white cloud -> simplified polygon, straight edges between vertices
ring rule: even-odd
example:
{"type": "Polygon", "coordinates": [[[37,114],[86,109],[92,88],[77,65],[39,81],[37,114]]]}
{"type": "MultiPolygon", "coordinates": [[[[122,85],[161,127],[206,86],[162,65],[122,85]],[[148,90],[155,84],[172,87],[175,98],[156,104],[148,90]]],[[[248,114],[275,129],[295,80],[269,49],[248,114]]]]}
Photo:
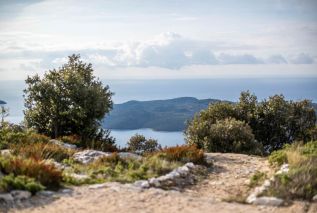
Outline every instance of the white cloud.
{"type": "Polygon", "coordinates": [[[310,64],[314,63],[314,59],[310,56],[309,55],[304,53],[301,53],[295,56],[291,57],[290,61],[295,64],[310,64]]]}

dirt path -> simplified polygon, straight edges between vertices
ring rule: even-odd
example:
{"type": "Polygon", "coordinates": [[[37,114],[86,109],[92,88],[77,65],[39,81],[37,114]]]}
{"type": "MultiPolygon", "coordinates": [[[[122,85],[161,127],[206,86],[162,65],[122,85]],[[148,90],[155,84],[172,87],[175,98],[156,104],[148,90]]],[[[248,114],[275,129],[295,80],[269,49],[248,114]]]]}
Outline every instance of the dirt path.
{"type": "Polygon", "coordinates": [[[58,199],[51,199],[46,201],[34,199],[32,202],[37,203],[37,206],[18,210],[11,210],[11,212],[43,212],[47,213],[54,212],[65,212],[69,213],[74,212],[92,212],[96,213],[103,212],[127,213],[142,212],[147,212],[151,213],[156,212],[234,212],[280,212],[293,212],[295,213],[314,212],[317,208],[315,203],[308,211],[309,205],[303,202],[296,202],[292,205],[287,207],[269,207],[248,205],[232,202],[226,202],[234,197],[237,198],[246,196],[249,190],[247,183],[250,177],[257,171],[271,172],[266,160],[262,158],[237,154],[222,154],[214,153],[207,156],[214,160],[214,168],[207,178],[196,185],[189,188],[183,192],[171,191],[165,191],[158,189],[141,190],[133,187],[116,183],[109,183],[106,188],[91,189],[87,186],[80,187],[76,187],[70,195],[64,195],[58,199]]]}

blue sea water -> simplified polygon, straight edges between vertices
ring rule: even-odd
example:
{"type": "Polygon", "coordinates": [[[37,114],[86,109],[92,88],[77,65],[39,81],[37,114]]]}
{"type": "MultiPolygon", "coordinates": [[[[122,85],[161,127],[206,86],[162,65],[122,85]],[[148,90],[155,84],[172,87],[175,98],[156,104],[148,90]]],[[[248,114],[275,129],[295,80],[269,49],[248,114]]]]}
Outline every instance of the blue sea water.
{"type": "MultiPolygon", "coordinates": [[[[108,84],[110,88],[115,94],[113,98],[114,103],[122,103],[131,100],[147,100],[166,99],[180,97],[195,97],[201,99],[208,98],[212,98],[233,101],[237,101],[241,91],[249,90],[257,95],[258,99],[261,100],[275,94],[283,94],[288,99],[296,100],[307,99],[317,102],[317,78],[252,78],[245,79],[210,79],[176,80],[103,80],[104,84],[108,84]]],[[[10,108],[10,116],[6,119],[17,124],[23,120],[23,90],[25,87],[24,81],[0,81],[0,99],[7,102],[6,106],[10,108]]],[[[127,140],[136,133],[143,134],[147,137],[151,137],[158,140],[163,146],[179,144],[183,142],[183,136],[182,132],[157,132],[146,128],[141,130],[112,130],[112,135],[117,138],[117,142],[120,146],[124,146],[127,140]]]]}

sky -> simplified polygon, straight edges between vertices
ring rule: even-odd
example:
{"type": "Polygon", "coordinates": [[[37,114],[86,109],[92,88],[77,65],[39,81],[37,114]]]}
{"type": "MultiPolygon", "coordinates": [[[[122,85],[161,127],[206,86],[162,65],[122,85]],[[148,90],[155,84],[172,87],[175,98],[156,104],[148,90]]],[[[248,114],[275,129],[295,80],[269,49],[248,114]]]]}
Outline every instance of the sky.
{"type": "Polygon", "coordinates": [[[225,78],[317,78],[317,1],[313,0],[203,0],[102,0],[28,0],[0,0],[0,80],[24,80],[28,75],[41,74],[50,69],[57,68],[67,61],[67,55],[80,54],[83,60],[93,64],[95,75],[101,79],[202,79],[225,78]]]}

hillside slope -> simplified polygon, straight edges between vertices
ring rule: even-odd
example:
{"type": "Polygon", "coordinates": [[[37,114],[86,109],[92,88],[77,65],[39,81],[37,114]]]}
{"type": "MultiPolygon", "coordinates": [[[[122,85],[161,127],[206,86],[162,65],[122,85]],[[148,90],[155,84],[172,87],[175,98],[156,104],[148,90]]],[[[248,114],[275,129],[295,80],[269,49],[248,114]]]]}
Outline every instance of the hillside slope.
{"type": "Polygon", "coordinates": [[[182,131],[185,127],[186,121],[191,119],[195,113],[207,107],[211,103],[219,102],[221,100],[213,99],[207,99],[199,100],[195,98],[189,97],[181,97],[183,98],[178,98],[166,100],[142,101],[131,101],[121,104],[115,104],[114,108],[106,118],[103,123],[103,127],[110,129],[132,129],[149,128],[160,131],[182,131]]]}

